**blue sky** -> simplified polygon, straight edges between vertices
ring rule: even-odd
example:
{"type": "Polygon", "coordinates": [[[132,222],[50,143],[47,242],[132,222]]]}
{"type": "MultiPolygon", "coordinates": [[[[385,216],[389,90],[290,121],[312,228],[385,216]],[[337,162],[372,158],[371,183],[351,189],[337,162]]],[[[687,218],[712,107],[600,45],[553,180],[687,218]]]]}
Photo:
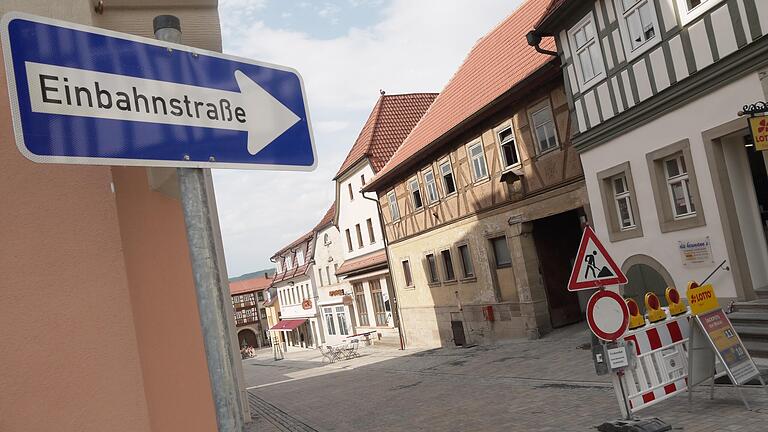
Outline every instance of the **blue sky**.
{"type": "Polygon", "coordinates": [[[352,145],[382,89],[389,94],[430,91],[439,92],[461,63],[475,42],[515,9],[521,0],[361,0],[306,1],[280,0],[219,0],[224,53],[295,67],[302,74],[305,84],[318,155],[318,168],[311,173],[220,170],[214,172],[215,188],[229,275],[234,276],[272,266],[268,259],[274,252],[309,230],[316,224],[333,201],[336,191],[332,178],[352,145]]]}

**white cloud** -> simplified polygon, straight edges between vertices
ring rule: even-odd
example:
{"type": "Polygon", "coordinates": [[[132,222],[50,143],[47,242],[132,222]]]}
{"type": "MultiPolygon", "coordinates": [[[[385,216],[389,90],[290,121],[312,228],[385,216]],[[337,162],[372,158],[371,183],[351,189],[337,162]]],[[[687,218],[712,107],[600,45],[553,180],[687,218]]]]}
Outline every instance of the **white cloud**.
{"type": "Polygon", "coordinates": [[[327,209],[335,194],[332,178],[353,142],[382,88],[390,94],[406,92],[439,91],[455,71],[476,41],[514,10],[519,1],[477,0],[473,1],[451,0],[395,0],[385,6],[379,23],[369,28],[350,28],[344,36],[331,39],[312,38],[311,33],[281,30],[261,21],[243,22],[244,16],[235,9],[224,8],[225,3],[244,2],[248,0],[222,0],[221,16],[225,50],[232,54],[290,66],[299,70],[304,79],[314,127],[319,163],[314,173],[222,171],[215,174],[217,196],[229,270],[234,275],[258,269],[270,263],[266,260],[276,250],[311,228],[327,209]]]}

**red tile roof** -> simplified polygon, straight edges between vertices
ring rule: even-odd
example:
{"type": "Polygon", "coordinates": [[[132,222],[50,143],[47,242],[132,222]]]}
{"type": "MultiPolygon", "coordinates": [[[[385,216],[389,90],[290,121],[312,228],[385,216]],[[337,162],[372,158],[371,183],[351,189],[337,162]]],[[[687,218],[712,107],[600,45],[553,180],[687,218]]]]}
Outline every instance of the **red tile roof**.
{"type": "MultiPolygon", "coordinates": [[[[373,184],[379,183],[395,169],[410,160],[431,144],[445,135],[553,59],[553,57],[536,52],[534,48],[528,45],[526,35],[538,21],[552,0],[528,0],[489,33],[477,42],[460,67],[420,121],[386,164],[364,189],[374,190],[373,184]]],[[[555,50],[554,38],[545,38],[540,45],[544,49],[555,50]]]]}
{"type": "Polygon", "coordinates": [[[382,250],[344,261],[344,262],[337,270],[337,275],[343,275],[383,265],[386,265],[387,261],[386,252],[382,250]]]}
{"type": "Polygon", "coordinates": [[[333,222],[335,217],[336,211],[336,205],[335,200],[329,208],[324,216],[314,229],[315,233],[333,222]]]}
{"type": "Polygon", "coordinates": [[[263,276],[229,282],[230,295],[236,295],[248,292],[263,290],[269,288],[272,282],[272,278],[268,278],[263,276]]]}
{"type": "Polygon", "coordinates": [[[572,0],[551,0],[550,4],[537,22],[533,27],[537,28],[550,18],[563,6],[572,0]]]}
{"type": "Polygon", "coordinates": [[[436,93],[411,93],[413,94],[382,95],[378,100],[352,148],[336,174],[334,180],[340,177],[350,168],[362,159],[368,157],[375,173],[383,167],[427,110],[437,95],[436,93]]]}

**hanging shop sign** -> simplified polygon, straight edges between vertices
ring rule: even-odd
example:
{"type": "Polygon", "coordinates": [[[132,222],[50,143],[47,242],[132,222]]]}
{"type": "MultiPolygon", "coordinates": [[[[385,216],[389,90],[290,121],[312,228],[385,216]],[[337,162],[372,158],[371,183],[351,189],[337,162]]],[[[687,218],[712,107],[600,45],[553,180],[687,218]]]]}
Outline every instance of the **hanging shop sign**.
{"type": "Polygon", "coordinates": [[[749,118],[749,122],[753,140],[756,150],[761,151],[768,150],[768,116],[758,116],[749,118]]]}

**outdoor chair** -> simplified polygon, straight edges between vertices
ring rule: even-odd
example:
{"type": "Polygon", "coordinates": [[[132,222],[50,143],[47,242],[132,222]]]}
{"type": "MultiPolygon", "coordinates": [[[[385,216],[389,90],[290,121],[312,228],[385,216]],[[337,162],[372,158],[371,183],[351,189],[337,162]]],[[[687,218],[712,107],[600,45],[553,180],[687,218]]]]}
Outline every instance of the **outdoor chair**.
{"type": "Polygon", "coordinates": [[[323,358],[320,362],[325,362],[327,359],[329,363],[333,363],[338,359],[338,355],[332,346],[325,346],[325,347],[321,345],[319,348],[323,358]]]}
{"type": "Polygon", "coordinates": [[[345,359],[349,359],[361,356],[360,355],[358,351],[359,345],[359,340],[357,339],[352,339],[347,345],[345,348],[345,359]]]}

